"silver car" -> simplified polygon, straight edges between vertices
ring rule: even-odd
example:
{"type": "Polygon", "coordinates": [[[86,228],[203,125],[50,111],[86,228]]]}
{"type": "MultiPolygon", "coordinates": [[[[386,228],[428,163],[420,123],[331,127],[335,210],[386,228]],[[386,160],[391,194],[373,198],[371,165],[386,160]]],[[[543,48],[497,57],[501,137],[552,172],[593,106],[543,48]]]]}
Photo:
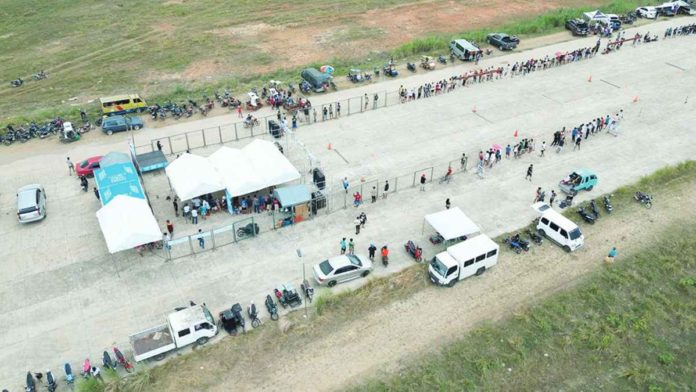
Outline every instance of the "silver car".
{"type": "Polygon", "coordinates": [[[44,219],[46,215],[46,195],[43,187],[39,184],[32,184],[20,188],[17,192],[17,215],[20,223],[25,223],[32,222],[44,219]]]}
{"type": "Polygon", "coordinates": [[[313,270],[315,279],[319,285],[325,285],[329,287],[333,287],[338,283],[368,276],[373,268],[372,263],[369,258],[359,255],[353,255],[348,254],[334,257],[324,261],[314,266],[313,270]]]}

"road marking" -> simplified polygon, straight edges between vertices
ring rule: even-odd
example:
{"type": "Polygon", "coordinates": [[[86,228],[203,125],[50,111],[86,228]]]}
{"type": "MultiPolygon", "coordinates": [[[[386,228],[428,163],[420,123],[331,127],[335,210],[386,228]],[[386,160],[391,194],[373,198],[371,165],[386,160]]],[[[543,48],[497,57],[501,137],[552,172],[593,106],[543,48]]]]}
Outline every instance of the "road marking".
{"type": "Polygon", "coordinates": [[[612,86],[616,88],[621,88],[621,87],[605,80],[601,79],[599,80],[601,81],[612,86]]]}
{"type": "Polygon", "coordinates": [[[551,101],[556,103],[560,103],[560,102],[544,94],[540,94],[544,97],[551,101]]]}
{"type": "Polygon", "coordinates": [[[686,71],[687,70],[679,66],[672,64],[668,62],[665,63],[665,64],[672,67],[676,68],[682,71],[686,71]]]}
{"type": "Polygon", "coordinates": [[[492,124],[492,121],[489,120],[481,115],[477,112],[474,112],[472,113],[476,115],[487,122],[492,124]]]}
{"type": "Polygon", "coordinates": [[[346,164],[349,164],[349,162],[338,150],[334,148],[333,151],[337,154],[343,159],[346,164]]]}

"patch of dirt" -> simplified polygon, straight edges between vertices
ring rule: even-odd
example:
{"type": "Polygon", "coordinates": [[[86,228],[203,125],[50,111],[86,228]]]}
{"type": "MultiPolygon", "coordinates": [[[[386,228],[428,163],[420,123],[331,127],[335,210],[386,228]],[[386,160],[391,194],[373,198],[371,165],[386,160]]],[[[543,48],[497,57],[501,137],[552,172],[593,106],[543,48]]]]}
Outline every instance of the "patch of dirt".
{"type": "Polygon", "coordinates": [[[211,78],[214,76],[224,72],[226,67],[219,60],[213,59],[203,59],[195,62],[188,66],[181,74],[181,78],[192,81],[204,78],[211,78]]]}
{"type": "Polygon", "coordinates": [[[176,5],[183,4],[187,2],[187,0],[169,0],[161,4],[164,5],[176,5]]]}
{"type": "Polygon", "coordinates": [[[171,33],[175,31],[177,27],[169,23],[163,22],[153,25],[152,28],[154,33],[171,33]]]}
{"type": "Polygon", "coordinates": [[[497,266],[481,277],[467,279],[451,289],[428,288],[403,301],[397,301],[355,319],[332,331],[318,331],[309,344],[298,346],[287,341],[274,351],[253,351],[253,361],[237,361],[225,372],[230,376],[209,390],[226,391],[233,385],[242,390],[335,390],[348,387],[367,378],[387,373],[393,374],[420,355],[438,350],[483,322],[505,318],[522,308],[556,292],[573,286],[590,273],[604,267],[603,259],[610,246],[617,246],[620,252],[617,262],[621,262],[621,251],[638,247],[652,240],[656,234],[676,223],[696,220],[696,210],[682,208],[683,200],[696,190],[696,182],[689,182],[676,191],[667,191],[659,196],[660,204],[648,210],[637,204],[630,204],[610,218],[602,218],[595,226],[582,226],[587,238],[584,248],[572,254],[565,254],[560,248],[547,242],[524,255],[516,255],[501,247],[501,258],[497,266]],[[650,225],[635,224],[636,221],[650,221],[650,225]],[[322,374],[321,382],[317,383],[316,374],[322,374]]]}

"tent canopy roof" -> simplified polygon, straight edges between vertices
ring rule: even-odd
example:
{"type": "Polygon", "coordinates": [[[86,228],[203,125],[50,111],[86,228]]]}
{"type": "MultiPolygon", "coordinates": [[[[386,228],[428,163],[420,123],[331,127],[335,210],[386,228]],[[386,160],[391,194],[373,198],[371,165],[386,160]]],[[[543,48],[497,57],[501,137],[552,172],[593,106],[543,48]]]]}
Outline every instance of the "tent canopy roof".
{"type": "Polygon", "coordinates": [[[217,172],[209,160],[203,157],[187,153],[186,152],[165,168],[167,175],[174,190],[181,200],[189,200],[199,196],[214,192],[219,191],[224,189],[217,172]]]}
{"type": "Polygon", "coordinates": [[[146,200],[125,195],[116,195],[111,202],[97,211],[96,215],[110,253],[114,253],[163,239],[157,222],[146,200]]]}
{"type": "Polygon", "coordinates": [[[94,171],[94,177],[100,196],[100,201],[104,207],[108,204],[118,195],[127,195],[136,198],[145,199],[145,195],[136,170],[132,163],[129,161],[124,163],[114,163],[106,167],[103,167],[94,171]]]}
{"type": "Polygon", "coordinates": [[[301,204],[305,203],[311,200],[311,197],[309,189],[305,184],[298,184],[300,185],[295,185],[278,188],[274,189],[274,196],[278,199],[281,206],[284,207],[290,207],[301,204]]]}
{"type": "Polygon", "coordinates": [[[446,241],[464,236],[469,236],[475,233],[480,232],[480,228],[463,213],[459,207],[453,207],[453,208],[430,214],[425,216],[425,219],[432,228],[442,236],[446,241]]]}
{"type": "Polygon", "coordinates": [[[100,167],[104,168],[105,167],[110,166],[114,164],[131,162],[130,156],[127,154],[119,152],[110,152],[103,156],[100,162],[100,167]]]}

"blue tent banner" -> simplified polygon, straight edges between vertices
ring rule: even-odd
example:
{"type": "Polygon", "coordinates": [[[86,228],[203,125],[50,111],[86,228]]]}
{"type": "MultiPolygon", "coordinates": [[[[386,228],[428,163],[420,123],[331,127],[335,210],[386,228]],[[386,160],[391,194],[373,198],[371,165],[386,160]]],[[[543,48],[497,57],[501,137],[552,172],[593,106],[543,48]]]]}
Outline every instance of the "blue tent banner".
{"type": "Polygon", "coordinates": [[[102,168],[95,171],[94,176],[100,196],[100,200],[103,206],[107,205],[116,195],[126,195],[136,198],[145,199],[145,194],[134,165],[130,162],[124,163],[116,163],[102,168]]]}

